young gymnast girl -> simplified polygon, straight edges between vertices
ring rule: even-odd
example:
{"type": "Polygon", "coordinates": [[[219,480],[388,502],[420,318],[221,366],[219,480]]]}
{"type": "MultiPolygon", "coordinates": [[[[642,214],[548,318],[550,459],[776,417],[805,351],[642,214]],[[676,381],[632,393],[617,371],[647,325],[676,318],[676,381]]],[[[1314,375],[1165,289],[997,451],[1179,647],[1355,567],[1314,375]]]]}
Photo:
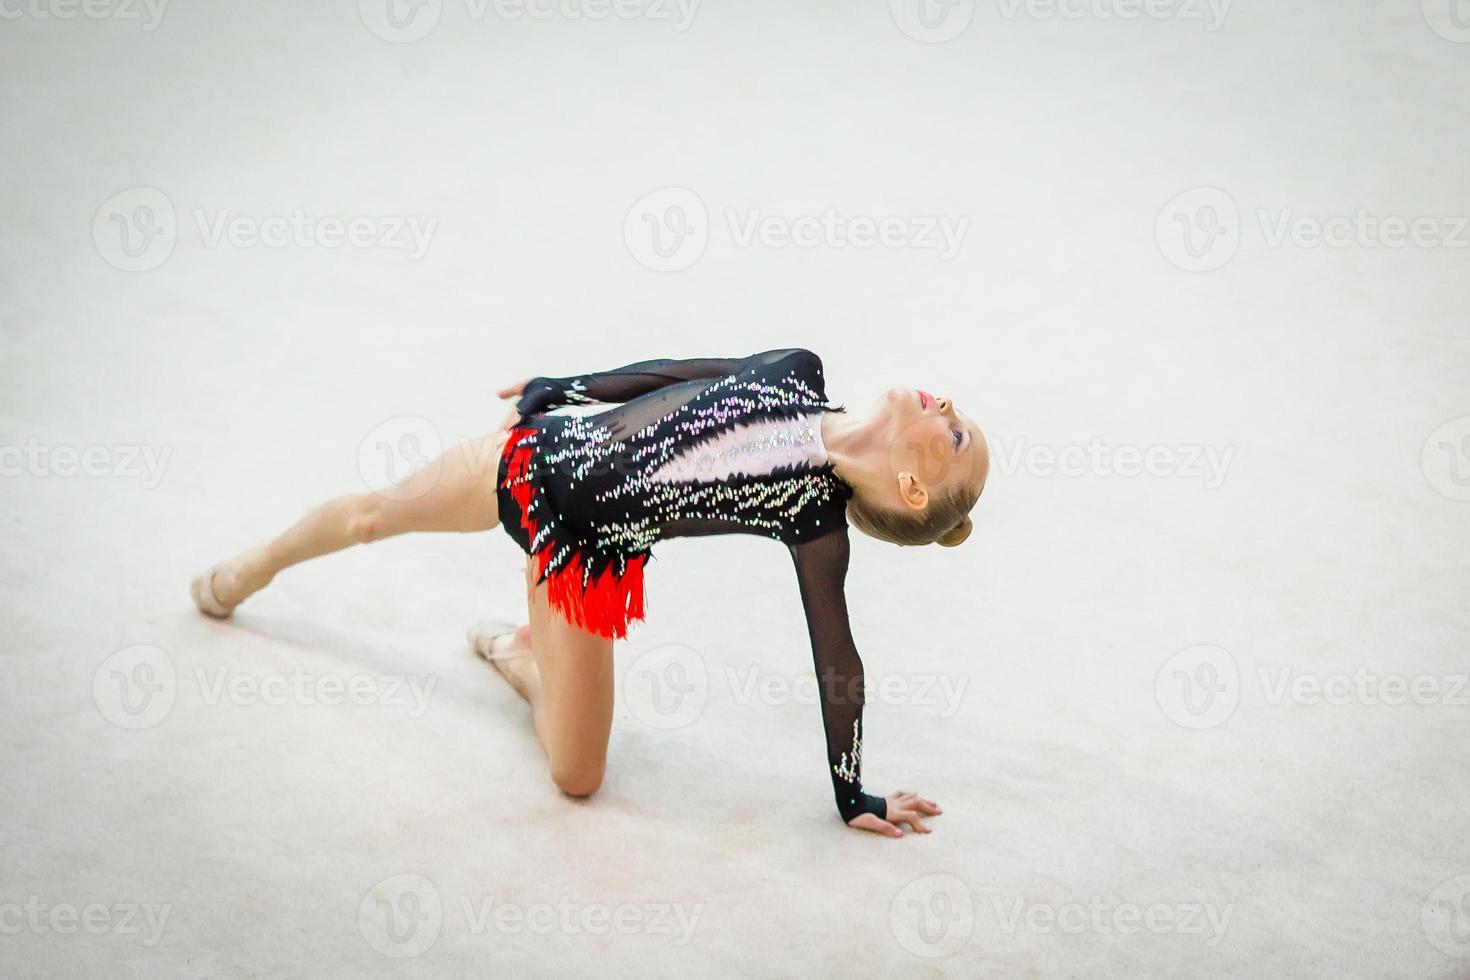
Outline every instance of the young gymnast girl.
{"type": "Polygon", "coordinates": [[[651,360],[580,377],[530,379],[498,393],[518,401],[501,431],[457,446],[394,488],[333,498],[276,538],[215,566],[192,581],[191,594],[200,611],[221,618],[291,565],[353,545],[414,531],[480,531],[502,526],[527,555],[528,624],[484,624],[471,630],[470,642],[532,707],[533,722],[556,786],[572,796],[590,796],[602,783],[614,704],[613,644],[644,616],[643,574],[655,542],[675,536],[748,533],[771,536],[787,546],[794,562],[815,662],[834,798],[842,819],[852,827],[899,838],[901,824],[928,833],[924,819],[942,812],[934,802],[907,790],[883,797],[866,794],[861,785],[863,666],[850,632],[844,587],[849,558],[848,526],[899,545],[958,545],[971,533],[969,513],[983,490],[989,467],[984,434],[948,400],[914,389],[890,388],[863,418],[828,404],[821,360],[808,350],[787,348],[734,359],[651,360]],[[581,404],[593,410],[554,411],[581,404]]]}

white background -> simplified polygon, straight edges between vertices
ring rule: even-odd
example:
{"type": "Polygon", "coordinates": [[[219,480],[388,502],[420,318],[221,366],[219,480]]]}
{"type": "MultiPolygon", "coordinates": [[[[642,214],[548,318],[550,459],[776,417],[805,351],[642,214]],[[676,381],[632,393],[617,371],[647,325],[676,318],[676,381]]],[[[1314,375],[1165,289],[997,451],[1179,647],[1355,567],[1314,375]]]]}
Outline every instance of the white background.
{"type": "Polygon", "coordinates": [[[1469,858],[1466,675],[1470,452],[1469,232],[1435,247],[1270,241],[1283,216],[1453,219],[1470,213],[1470,32],[1457,29],[1448,3],[1238,2],[1212,30],[1181,3],[1129,20],[1122,5],[933,4],[923,23],[908,6],[706,1],[691,18],[527,16],[445,0],[395,36],[377,3],[185,3],[67,19],[66,0],[26,0],[0,21],[0,445],[107,450],[102,473],[5,455],[0,823],[0,971],[9,976],[892,976],[1456,977],[1470,970],[1469,858]],[[393,540],[293,569],[223,625],[199,617],[185,595],[192,573],[288,523],[318,499],[362,487],[383,438],[398,451],[485,433],[504,415],[494,388],[528,374],[574,374],[653,356],[733,355],[789,345],[823,355],[833,397],[858,411],[894,383],[951,395],[989,434],[995,465],[970,544],[953,551],[857,542],[848,591],[868,673],[964,689],[951,706],[916,695],[868,707],[864,777],[873,792],[917,788],[946,807],[932,835],[891,841],[844,830],[832,809],[816,705],[785,696],[742,698],[736,679],[811,669],[793,576],[783,549],[756,537],[670,542],[649,572],[649,619],[618,652],[621,694],[606,786],[591,803],[568,803],[550,786],[522,704],[463,647],[469,621],[520,612],[519,553],[502,533],[393,540]],[[960,249],[741,244],[729,218],[823,216],[967,220],[960,249]],[[210,242],[221,211],[251,225],[293,214],[434,223],[428,249],[210,242]],[[463,905],[699,908],[693,933],[475,928],[463,905]],[[1110,447],[1230,450],[1224,480],[1000,464],[1025,446],[1058,452],[1097,440],[1110,447]],[[210,696],[216,678],[277,679],[299,668],[315,677],[435,684],[427,707],[210,696]],[[26,922],[29,901],[170,908],[160,939],[26,922]],[[1283,671],[1290,679],[1396,675],[1440,684],[1432,704],[1270,695],[1283,671]],[[1229,916],[1221,936],[1181,929],[1045,928],[1046,914],[1089,905],[1229,916]],[[674,271],[657,271],[645,230],[692,196],[705,211],[674,271]],[[419,899],[418,931],[385,933],[376,887],[419,899]],[[117,229],[161,198],[154,244],[128,257],[117,229]],[[119,676],[153,686],[153,714],[119,713],[119,676]],[[127,470],[130,446],[168,459],[157,481],[127,470]],[[1191,677],[1220,686],[1204,715],[1183,700],[1191,677]],[[1183,251],[1184,227],[1221,231],[1213,249],[1183,251]],[[652,704],[692,696],[671,728],[652,704]]]}

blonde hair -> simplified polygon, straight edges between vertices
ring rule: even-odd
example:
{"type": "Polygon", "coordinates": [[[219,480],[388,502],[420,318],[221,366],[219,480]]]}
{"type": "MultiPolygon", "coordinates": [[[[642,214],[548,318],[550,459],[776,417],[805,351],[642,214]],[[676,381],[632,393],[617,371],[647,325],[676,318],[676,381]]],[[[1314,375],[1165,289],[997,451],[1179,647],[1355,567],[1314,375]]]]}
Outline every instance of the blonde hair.
{"type": "Polygon", "coordinates": [[[979,492],[972,494],[964,490],[958,490],[942,498],[931,499],[925,508],[906,513],[889,506],[876,506],[864,501],[860,495],[855,495],[847,502],[847,517],[850,523],[868,536],[902,546],[920,546],[935,543],[950,547],[960,544],[968,537],[973,526],[968,514],[979,499],[979,492]]]}

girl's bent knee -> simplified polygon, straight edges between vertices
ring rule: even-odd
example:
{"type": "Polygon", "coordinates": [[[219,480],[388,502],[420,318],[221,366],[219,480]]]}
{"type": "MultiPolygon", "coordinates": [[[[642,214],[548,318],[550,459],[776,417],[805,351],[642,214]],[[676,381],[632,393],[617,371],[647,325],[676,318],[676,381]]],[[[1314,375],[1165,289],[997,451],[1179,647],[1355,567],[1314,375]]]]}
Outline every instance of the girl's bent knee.
{"type": "Polygon", "coordinates": [[[602,784],[604,772],[602,768],[583,767],[585,768],[552,769],[552,780],[562,792],[575,797],[589,797],[596,793],[602,784]]]}

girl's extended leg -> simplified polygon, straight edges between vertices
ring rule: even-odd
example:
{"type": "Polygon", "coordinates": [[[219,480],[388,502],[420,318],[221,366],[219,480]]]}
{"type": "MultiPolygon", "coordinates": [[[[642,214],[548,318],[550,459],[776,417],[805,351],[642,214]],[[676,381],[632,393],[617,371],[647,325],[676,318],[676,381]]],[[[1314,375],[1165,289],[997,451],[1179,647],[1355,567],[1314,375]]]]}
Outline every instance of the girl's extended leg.
{"type": "Polygon", "coordinates": [[[213,615],[228,615],[235,606],[270,583],[276,574],[292,565],[357,544],[367,543],[406,532],[429,531],[467,532],[494,529],[499,523],[495,481],[506,432],[502,432],[462,443],[414,473],[403,485],[366,493],[343,495],[316,507],[279,536],[214,567],[194,580],[191,590],[200,609],[213,615]]]}
{"type": "MultiPolygon", "coordinates": [[[[600,787],[604,774],[614,706],[613,640],[592,634],[570,624],[548,606],[546,584],[533,588],[532,561],[527,566],[529,629],[498,641],[520,646],[529,641],[533,656],[491,662],[531,706],[535,731],[548,759],[551,778],[560,789],[573,796],[589,796],[600,787]]],[[[477,649],[488,646],[489,638],[475,637],[477,649]]]]}

